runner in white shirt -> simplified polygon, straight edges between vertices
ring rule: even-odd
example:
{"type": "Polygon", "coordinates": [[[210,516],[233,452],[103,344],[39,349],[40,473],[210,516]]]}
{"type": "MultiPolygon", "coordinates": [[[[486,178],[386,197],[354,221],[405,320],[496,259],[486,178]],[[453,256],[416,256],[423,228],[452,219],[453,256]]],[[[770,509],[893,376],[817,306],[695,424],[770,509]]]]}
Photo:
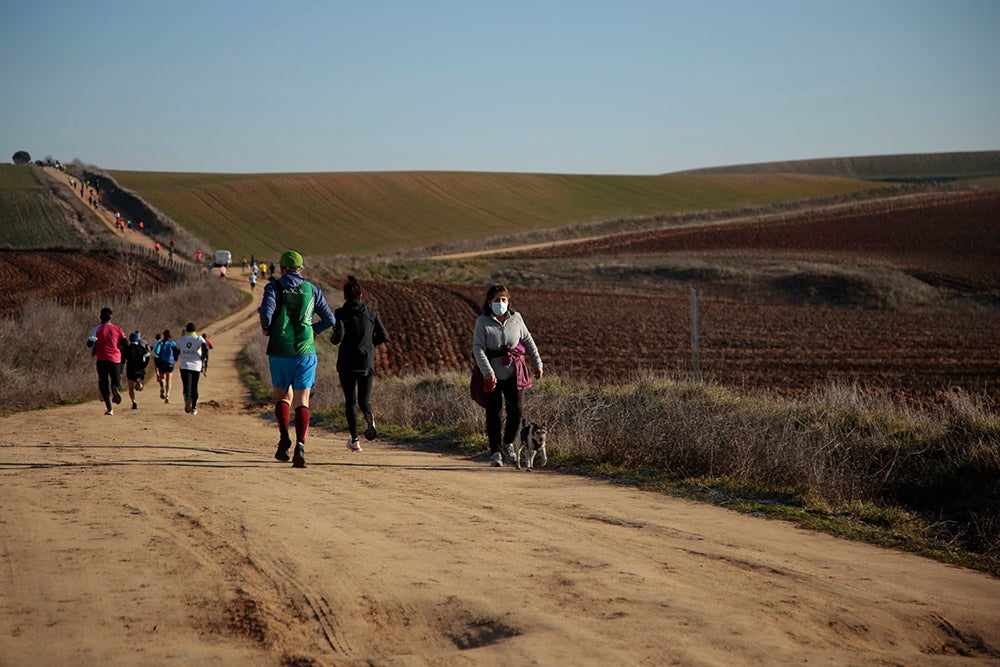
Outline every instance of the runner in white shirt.
{"type": "Polygon", "coordinates": [[[209,346],[205,338],[197,333],[195,324],[190,322],[186,325],[185,334],[178,342],[178,347],[180,355],[179,362],[185,401],[185,412],[192,414],[197,414],[198,390],[199,379],[203,369],[203,361],[209,346]]]}

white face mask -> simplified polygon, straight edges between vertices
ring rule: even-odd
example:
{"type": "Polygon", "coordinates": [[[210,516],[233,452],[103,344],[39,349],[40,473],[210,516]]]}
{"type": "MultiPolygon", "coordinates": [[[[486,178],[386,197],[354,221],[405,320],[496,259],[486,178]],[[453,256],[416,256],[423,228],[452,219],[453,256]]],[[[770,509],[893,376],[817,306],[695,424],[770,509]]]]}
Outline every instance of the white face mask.
{"type": "Polygon", "coordinates": [[[491,307],[494,315],[499,316],[506,314],[508,309],[508,303],[503,301],[499,302],[491,302],[491,307]]]}

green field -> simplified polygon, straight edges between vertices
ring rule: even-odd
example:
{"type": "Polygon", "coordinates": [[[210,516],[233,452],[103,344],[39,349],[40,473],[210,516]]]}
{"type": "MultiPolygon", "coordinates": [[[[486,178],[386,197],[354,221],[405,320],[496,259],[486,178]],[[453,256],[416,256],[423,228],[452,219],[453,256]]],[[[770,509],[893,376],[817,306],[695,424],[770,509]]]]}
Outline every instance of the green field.
{"type": "Polygon", "coordinates": [[[41,184],[30,167],[1,164],[0,169],[0,249],[17,250],[42,249],[82,249],[83,243],[54,203],[50,194],[41,184]]]}
{"type": "Polygon", "coordinates": [[[328,256],[408,249],[442,243],[479,239],[604,220],[761,205],[872,189],[871,182],[833,177],[770,174],[622,176],[455,172],[386,172],[270,174],[211,174],[109,171],[119,183],[214,247],[232,250],[235,255],[269,256],[292,246],[311,256],[328,256]]]}

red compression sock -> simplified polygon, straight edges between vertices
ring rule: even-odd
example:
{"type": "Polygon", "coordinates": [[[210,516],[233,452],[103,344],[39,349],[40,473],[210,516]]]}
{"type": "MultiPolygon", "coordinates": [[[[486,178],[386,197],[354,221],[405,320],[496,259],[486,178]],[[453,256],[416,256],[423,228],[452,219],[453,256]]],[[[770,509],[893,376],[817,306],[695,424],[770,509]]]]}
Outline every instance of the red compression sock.
{"type": "Polygon", "coordinates": [[[295,413],[295,421],[296,441],[305,443],[306,433],[309,423],[310,417],[310,412],[309,407],[304,405],[296,408],[295,413]]]}
{"type": "Polygon", "coordinates": [[[287,439],[290,420],[290,404],[285,401],[278,401],[275,405],[275,413],[280,435],[282,439],[287,439]]]}

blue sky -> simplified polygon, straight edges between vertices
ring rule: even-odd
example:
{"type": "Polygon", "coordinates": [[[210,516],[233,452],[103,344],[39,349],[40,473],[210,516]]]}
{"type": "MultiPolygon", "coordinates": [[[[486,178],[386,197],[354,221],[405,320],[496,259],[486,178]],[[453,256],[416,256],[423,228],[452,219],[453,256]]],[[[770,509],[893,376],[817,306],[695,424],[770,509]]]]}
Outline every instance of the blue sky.
{"type": "Polygon", "coordinates": [[[993,0],[608,1],[313,1],[102,1],[0,0],[0,161],[19,150],[116,169],[230,172],[441,170],[613,174],[651,174],[740,163],[860,155],[1000,149],[1000,2],[993,0]]]}

